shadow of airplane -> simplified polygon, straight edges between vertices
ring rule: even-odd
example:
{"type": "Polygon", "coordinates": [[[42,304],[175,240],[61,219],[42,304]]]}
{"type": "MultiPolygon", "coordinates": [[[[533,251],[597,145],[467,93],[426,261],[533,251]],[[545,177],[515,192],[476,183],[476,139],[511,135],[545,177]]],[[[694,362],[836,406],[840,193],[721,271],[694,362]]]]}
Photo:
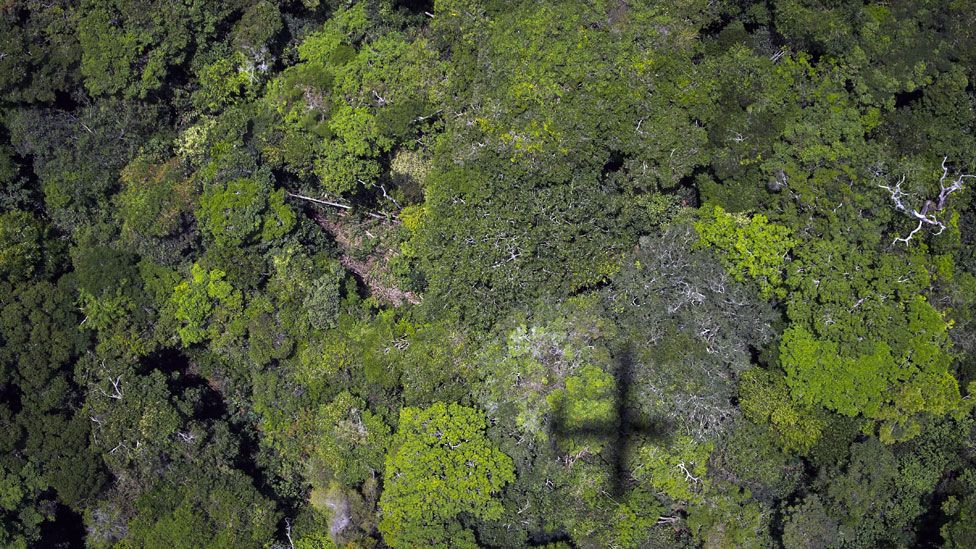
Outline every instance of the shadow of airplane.
{"type": "Polygon", "coordinates": [[[559,441],[578,437],[604,439],[607,443],[599,455],[611,471],[611,495],[616,499],[624,494],[632,481],[628,463],[634,444],[667,438],[670,428],[667,422],[641,417],[632,404],[630,393],[633,385],[633,347],[628,341],[614,355],[616,366],[614,373],[615,385],[613,417],[605,421],[589,422],[574,422],[566,418],[564,399],[560,400],[553,414],[551,425],[552,440],[558,445],[559,441]]]}

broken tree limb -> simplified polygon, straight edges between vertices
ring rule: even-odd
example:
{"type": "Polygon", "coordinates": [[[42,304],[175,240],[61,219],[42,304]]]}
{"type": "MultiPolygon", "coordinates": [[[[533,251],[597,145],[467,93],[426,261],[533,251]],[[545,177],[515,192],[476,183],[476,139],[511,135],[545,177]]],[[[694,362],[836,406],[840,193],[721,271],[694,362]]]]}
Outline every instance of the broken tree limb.
{"type": "MultiPolygon", "coordinates": [[[[351,211],[353,206],[340,203],[293,193],[286,190],[285,194],[290,197],[318,204],[338,208],[347,211],[351,211]]],[[[365,211],[366,215],[370,216],[377,219],[389,219],[391,216],[369,211],[365,211]]]]}
{"type": "Polygon", "coordinates": [[[351,210],[353,206],[339,203],[302,195],[288,191],[285,191],[286,195],[290,197],[315,203],[347,210],[351,210]]]}

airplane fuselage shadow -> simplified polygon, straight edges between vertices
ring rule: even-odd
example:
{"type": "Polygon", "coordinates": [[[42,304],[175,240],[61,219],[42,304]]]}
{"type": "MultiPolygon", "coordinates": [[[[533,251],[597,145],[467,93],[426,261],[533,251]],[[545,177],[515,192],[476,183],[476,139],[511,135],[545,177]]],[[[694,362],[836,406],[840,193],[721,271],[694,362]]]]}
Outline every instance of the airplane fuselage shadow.
{"type": "Polygon", "coordinates": [[[633,385],[634,363],[632,344],[628,342],[620,347],[614,354],[615,369],[614,374],[615,387],[612,417],[604,421],[588,422],[573,421],[566,417],[565,400],[560,400],[555,409],[550,423],[551,439],[558,450],[560,443],[576,439],[600,440],[603,444],[599,456],[610,470],[610,494],[615,498],[622,496],[633,482],[629,469],[632,452],[644,443],[665,441],[670,433],[671,427],[667,421],[661,418],[650,418],[638,412],[631,393],[633,385]]]}

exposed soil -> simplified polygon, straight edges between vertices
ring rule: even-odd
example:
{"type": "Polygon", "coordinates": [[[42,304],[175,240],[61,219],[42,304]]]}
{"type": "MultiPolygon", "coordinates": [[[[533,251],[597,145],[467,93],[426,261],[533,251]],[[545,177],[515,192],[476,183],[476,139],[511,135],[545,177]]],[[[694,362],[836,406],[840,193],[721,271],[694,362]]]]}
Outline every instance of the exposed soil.
{"type": "Polygon", "coordinates": [[[388,264],[397,251],[386,243],[388,233],[395,227],[394,223],[388,220],[375,219],[357,220],[351,216],[343,213],[317,211],[313,215],[314,220],[334,238],[341,251],[339,261],[347,269],[355,274],[369,289],[371,294],[381,301],[394,306],[399,306],[405,303],[417,304],[421,303],[421,298],[412,292],[402,290],[389,283],[392,278],[388,264]],[[366,237],[379,240],[375,250],[364,259],[359,259],[353,255],[354,251],[362,248],[366,237]]]}

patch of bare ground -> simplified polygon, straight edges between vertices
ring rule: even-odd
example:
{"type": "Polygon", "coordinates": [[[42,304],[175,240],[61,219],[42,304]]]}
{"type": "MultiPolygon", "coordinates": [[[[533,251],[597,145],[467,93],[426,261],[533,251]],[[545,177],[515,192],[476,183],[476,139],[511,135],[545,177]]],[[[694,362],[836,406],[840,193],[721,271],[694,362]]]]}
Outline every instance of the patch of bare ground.
{"type": "Polygon", "coordinates": [[[390,261],[398,252],[392,242],[392,234],[396,227],[396,223],[388,219],[369,218],[359,219],[344,212],[324,211],[315,211],[312,218],[334,238],[340,249],[340,263],[359,278],[379,301],[395,306],[399,306],[405,303],[417,304],[421,303],[421,298],[412,292],[399,289],[392,282],[394,278],[389,267],[390,261]],[[373,248],[364,255],[362,249],[373,248]]]}

